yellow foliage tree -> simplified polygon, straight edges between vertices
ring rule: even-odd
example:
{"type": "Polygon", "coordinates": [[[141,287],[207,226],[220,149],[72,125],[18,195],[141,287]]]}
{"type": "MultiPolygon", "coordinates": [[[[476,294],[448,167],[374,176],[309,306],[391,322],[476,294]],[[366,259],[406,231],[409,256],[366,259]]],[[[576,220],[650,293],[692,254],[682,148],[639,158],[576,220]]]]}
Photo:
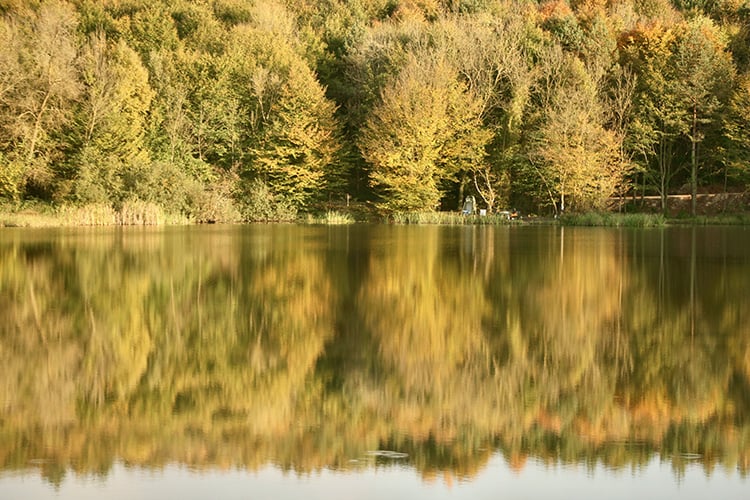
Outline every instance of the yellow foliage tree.
{"type": "Polygon", "coordinates": [[[365,125],[359,144],[360,151],[372,169],[370,184],[381,195],[382,207],[391,210],[431,210],[438,207],[441,196],[441,184],[454,176],[457,171],[482,161],[485,147],[490,137],[480,122],[480,104],[459,80],[456,68],[439,54],[427,53],[420,55],[409,55],[407,63],[399,75],[383,90],[380,102],[365,125]]]}

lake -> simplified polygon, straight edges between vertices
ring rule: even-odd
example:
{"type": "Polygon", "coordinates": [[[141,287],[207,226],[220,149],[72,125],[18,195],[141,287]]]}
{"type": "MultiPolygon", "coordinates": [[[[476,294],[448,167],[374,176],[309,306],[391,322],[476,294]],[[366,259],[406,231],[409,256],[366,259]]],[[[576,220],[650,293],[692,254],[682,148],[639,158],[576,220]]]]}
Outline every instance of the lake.
{"type": "Polygon", "coordinates": [[[0,499],[165,498],[381,499],[488,498],[746,498],[750,485],[750,229],[733,227],[679,227],[655,229],[565,228],[545,226],[459,227],[366,225],[336,226],[251,225],[148,228],[0,229],[0,499]]]}

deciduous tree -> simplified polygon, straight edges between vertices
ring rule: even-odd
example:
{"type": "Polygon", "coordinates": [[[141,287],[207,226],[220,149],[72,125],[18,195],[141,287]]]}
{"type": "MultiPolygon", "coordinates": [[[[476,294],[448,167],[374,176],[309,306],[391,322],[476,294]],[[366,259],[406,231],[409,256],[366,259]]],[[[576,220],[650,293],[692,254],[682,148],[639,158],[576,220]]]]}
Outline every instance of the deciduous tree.
{"type": "Polygon", "coordinates": [[[441,196],[441,183],[450,178],[459,170],[482,161],[489,134],[482,127],[480,119],[480,105],[460,82],[455,68],[438,54],[410,55],[407,64],[397,78],[383,90],[381,101],[366,124],[359,145],[363,156],[372,167],[371,185],[382,196],[382,207],[392,210],[431,210],[438,207],[441,196]]]}
{"type": "Polygon", "coordinates": [[[687,130],[686,112],[680,98],[677,78],[673,73],[675,69],[671,60],[675,36],[672,28],[656,23],[624,34],[621,39],[621,55],[624,65],[636,75],[637,79],[633,116],[627,140],[630,148],[635,152],[634,157],[644,166],[644,174],[661,195],[661,209],[667,212],[667,199],[672,179],[675,175],[674,158],[675,143],[687,130]]]}
{"type": "Polygon", "coordinates": [[[30,183],[36,191],[44,193],[51,191],[54,175],[53,161],[65,139],[58,136],[70,117],[74,102],[80,92],[75,63],[77,57],[76,42],[77,14],[71,5],[55,1],[49,1],[42,4],[38,12],[25,19],[5,18],[3,25],[4,36],[12,38],[9,45],[0,50],[8,65],[2,72],[3,91],[0,95],[5,139],[1,140],[12,171],[13,187],[16,197],[30,183]]]}
{"type": "Polygon", "coordinates": [[[329,182],[334,182],[340,174],[336,160],[340,145],[338,125],[335,116],[335,104],[325,96],[324,88],[317,82],[314,74],[291,41],[262,30],[248,27],[236,29],[234,51],[231,56],[234,62],[235,82],[242,88],[241,105],[245,117],[243,138],[245,150],[243,173],[247,180],[258,178],[267,184],[272,192],[299,207],[305,206],[326,191],[329,182]]]}
{"type": "Polygon", "coordinates": [[[488,144],[486,161],[472,163],[468,176],[473,180],[473,186],[491,213],[498,203],[508,203],[511,179],[511,164],[516,153],[534,78],[528,47],[529,33],[534,31],[528,16],[532,13],[514,3],[508,3],[500,15],[477,15],[470,18],[448,18],[438,26],[436,36],[457,66],[460,76],[477,102],[483,126],[493,134],[488,144]]]}
{"type": "Polygon", "coordinates": [[[78,119],[79,123],[80,149],[74,159],[75,178],[73,192],[75,198],[86,201],[122,200],[134,186],[127,187],[125,183],[128,173],[148,163],[149,155],[144,141],[147,115],[150,108],[153,93],[148,81],[148,74],[136,53],[123,41],[110,42],[102,32],[93,35],[83,49],[80,66],[84,87],[84,93],[78,119]]]}
{"type": "Polygon", "coordinates": [[[726,50],[726,43],[723,35],[710,19],[697,15],[679,26],[673,57],[673,66],[677,72],[678,87],[683,103],[683,107],[687,109],[688,120],[687,135],[691,142],[690,179],[692,195],[692,214],[696,216],[696,204],[699,166],[698,145],[703,140],[705,127],[709,126],[715,119],[716,114],[728,97],[734,73],[730,54],[726,50]]]}
{"type": "Polygon", "coordinates": [[[556,89],[543,109],[544,117],[541,127],[534,133],[529,159],[557,212],[557,206],[561,212],[571,207],[577,210],[602,209],[624,178],[626,167],[621,161],[618,135],[605,128],[605,114],[595,82],[591,80],[578,59],[563,55],[567,63],[568,83],[556,89]]]}

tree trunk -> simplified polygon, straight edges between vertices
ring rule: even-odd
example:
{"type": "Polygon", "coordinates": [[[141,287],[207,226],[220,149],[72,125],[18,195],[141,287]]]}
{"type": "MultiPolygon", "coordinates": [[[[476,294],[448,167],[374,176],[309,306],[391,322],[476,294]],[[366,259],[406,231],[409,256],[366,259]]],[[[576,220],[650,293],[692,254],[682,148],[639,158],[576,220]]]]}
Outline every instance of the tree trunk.
{"type": "Polygon", "coordinates": [[[565,211],[565,197],[564,193],[561,193],[560,200],[560,214],[563,215],[565,211]]]}
{"type": "Polygon", "coordinates": [[[668,194],[669,184],[671,176],[671,144],[663,136],[659,142],[659,162],[661,207],[662,211],[665,216],[669,216],[668,194]]]}
{"type": "Polygon", "coordinates": [[[697,104],[694,102],[693,109],[693,117],[691,143],[691,208],[692,216],[695,217],[697,212],[697,157],[696,153],[697,145],[697,104]]]}
{"type": "Polygon", "coordinates": [[[459,182],[459,188],[457,206],[457,211],[461,211],[463,206],[466,180],[466,174],[464,171],[461,175],[459,182]]]}
{"type": "Polygon", "coordinates": [[[27,153],[27,164],[30,164],[35,156],[36,144],[40,135],[42,118],[46,110],[48,101],[50,97],[50,92],[47,91],[36,115],[31,138],[27,153]]]}

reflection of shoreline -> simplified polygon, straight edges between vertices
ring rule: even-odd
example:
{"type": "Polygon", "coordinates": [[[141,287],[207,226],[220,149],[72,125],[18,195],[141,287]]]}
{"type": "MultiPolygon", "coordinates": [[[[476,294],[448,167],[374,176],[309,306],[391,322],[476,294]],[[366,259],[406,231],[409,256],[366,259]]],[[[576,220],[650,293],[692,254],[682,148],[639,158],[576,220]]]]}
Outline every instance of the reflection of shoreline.
{"type": "MultiPolygon", "coordinates": [[[[750,447],[739,448],[740,443],[724,442],[725,448],[708,448],[704,442],[692,449],[689,442],[670,442],[675,435],[714,437],[716,429],[699,425],[677,426],[670,429],[662,442],[636,441],[609,441],[594,445],[583,436],[554,434],[534,425],[526,434],[519,436],[496,437],[475,448],[467,448],[466,442],[438,443],[433,440],[416,442],[402,436],[380,442],[392,444],[393,450],[371,450],[363,443],[351,443],[345,453],[325,453],[331,443],[320,442],[322,429],[300,434],[291,439],[235,434],[229,442],[218,432],[216,441],[187,436],[177,439],[173,436],[159,440],[133,441],[134,433],[108,431],[100,435],[87,430],[66,429],[39,436],[44,443],[57,442],[59,450],[35,441],[33,436],[15,436],[24,444],[22,448],[1,448],[0,455],[4,459],[0,473],[38,474],[51,484],[59,484],[70,474],[106,478],[119,462],[133,468],[156,471],[176,465],[195,471],[245,470],[253,472],[272,465],[282,470],[302,474],[319,473],[324,470],[343,472],[394,467],[414,470],[427,482],[449,477],[459,481],[470,481],[480,475],[492,457],[501,457],[510,471],[521,474],[530,462],[557,467],[602,467],[614,472],[637,470],[655,461],[668,463],[678,478],[689,467],[699,466],[708,478],[719,471],[738,474],[743,478],[750,476],[750,447]],[[104,440],[108,441],[107,453],[89,454],[104,440]],[[309,446],[317,441],[323,449],[309,446]]],[[[737,429],[727,429],[724,434],[737,434],[737,429]]]]}
{"type": "Polygon", "coordinates": [[[413,467],[387,466],[353,469],[322,469],[313,473],[292,473],[287,469],[270,463],[254,469],[209,467],[196,468],[171,462],[155,469],[116,461],[105,477],[96,472],[72,471],[53,486],[33,469],[9,473],[0,471],[0,491],[19,493],[18,498],[46,498],[52,495],[56,498],[67,499],[91,498],[93,494],[119,498],[159,499],[166,498],[205,498],[207,493],[216,498],[246,498],[250,491],[254,498],[295,499],[328,499],[343,491],[362,499],[389,498],[388,493],[411,491],[415,498],[433,498],[436,492],[447,489],[464,498],[565,498],[598,499],[605,490],[609,499],[651,498],[658,493],[659,498],[709,498],[712,494],[726,498],[744,498],[749,482],[747,476],[724,474],[720,483],[711,480],[702,467],[688,465],[676,476],[671,465],[656,457],[628,471],[612,469],[601,463],[552,463],[530,458],[523,470],[515,470],[501,453],[492,454],[475,477],[468,478],[442,471],[418,474],[413,467]]]}
{"type": "Polygon", "coordinates": [[[107,475],[117,462],[157,469],[176,462],[194,468],[258,470],[270,463],[298,473],[351,469],[350,460],[380,448],[409,454],[405,463],[425,478],[474,479],[497,449],[518,473],[531,463],[602,465],[617,471],[640,467],[658,457],[674,465],[675,474],[697,461],[709,475],[716,469],[747,474],[750,451],[750,334],[750,313],[741,298],[750,296],[739,258],[729,239],[698,267],[693,233],[507,229],[388,228],[326,229],[244,228],[235,239],[228,228],[203,240],[198,230],[190,230],[190,251],[183,244],[188,233],[112,237],[0,247],[0,302],[8,320],[0,326],[0,363],[6,375],[0,383],[0,469],[14,471],[40,459],[37,469],[53,484],[69,472],[107,475]]]}

